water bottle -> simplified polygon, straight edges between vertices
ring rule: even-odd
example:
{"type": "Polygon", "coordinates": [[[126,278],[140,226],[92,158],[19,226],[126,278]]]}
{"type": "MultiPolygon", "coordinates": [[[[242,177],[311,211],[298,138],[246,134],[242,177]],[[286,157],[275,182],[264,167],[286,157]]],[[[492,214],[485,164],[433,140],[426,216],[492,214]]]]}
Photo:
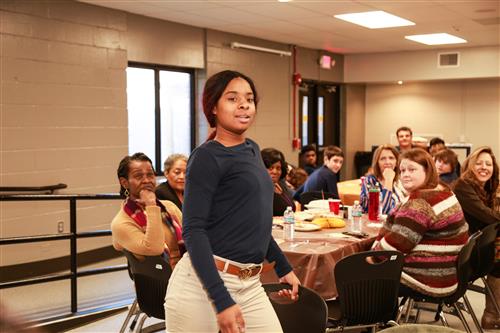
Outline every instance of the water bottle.
{"type": "Polygon", "coordinates": [[[380,193],[379,189],[377,185],[375,185],[375,186],[369,189],[368,206],[368,217],[370,221],[378,221],[379,217],[380,197],[380,193]]]}
{"type": "Polygon", "coordinates": [[[361,225],[362,213],[362,208],[358,200],[355,200],[352,209],[352,215],[351,220],[350,231],[354,233],[361,233],[362,231],[361,225]]]}
{"type": "Polygon", "coordinates": [[[285,211],[283,215],[284,220],[283,224],[284,228],[284,240],[287,241],[293,241],[294,237],[294,226],[295,224],[294,213],[291,206],[288,206],[285,211]]]}

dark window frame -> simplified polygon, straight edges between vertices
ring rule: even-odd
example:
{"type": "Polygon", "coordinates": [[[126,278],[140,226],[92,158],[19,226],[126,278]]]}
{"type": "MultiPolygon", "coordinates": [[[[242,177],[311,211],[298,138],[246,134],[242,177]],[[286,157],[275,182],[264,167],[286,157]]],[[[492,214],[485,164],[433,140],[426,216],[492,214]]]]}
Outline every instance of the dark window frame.
{"type": "Polygon", "coordinates": [[[155,163],[154,168],[157,176],[163,175],[162,171],[164,162],[161,158],[161,120],[160,97],[160,85],[159,74],[161,70],[184,73],[190,74],[190,95],[191,93],[190,110],[191,128],[190,135],[191,139],[190,146],[191,151],[195,148],[196,142],[196,133],[195,128],[196,124],[195,105],[196,101],[195,90],[195,70],[190,68],[183,68],[171,66],[129,61],[128,63],[128,67],[147,69],[154,70],[155,90],[155,163]]]}

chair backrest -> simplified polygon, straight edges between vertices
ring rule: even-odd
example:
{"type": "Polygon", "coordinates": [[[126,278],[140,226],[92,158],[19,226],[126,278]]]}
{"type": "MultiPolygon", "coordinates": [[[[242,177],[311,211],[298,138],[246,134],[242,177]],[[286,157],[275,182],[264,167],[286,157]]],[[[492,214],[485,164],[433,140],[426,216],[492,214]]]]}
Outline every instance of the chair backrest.
{"type": "Polygon", "coordinates": [[[131,252],[124,250],[124,253],[127,258],[130,267],[130,271],[133,277],[136,293],[137,301],[141,311],[145,313],[149,316],[161,319],[165,319],[164,306],[164,301],[168,283],[170,277],[172,272],[167,256],[165,254],[158,256],[146,256],[143,261],[138,260],[131,252]]]}
{"type": "Polygon", "coordinates": [[[470,236],[466,244],[463,246],[458,255],[456,267],[457,273],[458,286],[456,291],[451,295],[447,297],[442,301],[447,304],[452,304],[458,301],[464,295],[467,290],[468,285],[472,272],[471,261],[471,257],[477,241],[482,234],[481,230],[476,232],[470,236]]]}
{"type": "Polygon", "coordinates": [[[327,199],[331,198],[335,199],[339,199],[334,194],[327,192],[315,191],[312,191],[308,192],[304,192],[300,194],[300,201],[302,205],[306,205],[307,204],[312,200],[327,199]]]}
{"type": "Polygon", "coordinates": [[[338,262],[334,269],[334,274],[339,297],[342,319],[345,326],[374,324],[387,322],[396,318],[399,288],[404,256],[400,251],[366,251],[347,256],[338,262]],[[366,261],[369,257],[375,261],[366,261]]]}
{"type": "Polygon", "coordinates": [[[297,301],[293,302],[288,299],[275,295],[279,290],[292,288],[287,284],[264,284],[263,286],[270,299],[274,309],[280,321],[284,333],[301,333],[305,332],[312,333],[325,333],[328,316],[327,306],[323,298],[313,290],[300,286],[299,289],[299,296],[297,301]]]}
{"type": "Polygon", "coordinates": [[[488,274],[492,270],[494,266],[495,260],[495,241],[500,225],[500,223],[495,223],[489,225],[481,230],[481,236],[477,239],[475,247],[472,254],[471,264],[472,268],[472,274],[470,280],[473,281],[488,274]]]}

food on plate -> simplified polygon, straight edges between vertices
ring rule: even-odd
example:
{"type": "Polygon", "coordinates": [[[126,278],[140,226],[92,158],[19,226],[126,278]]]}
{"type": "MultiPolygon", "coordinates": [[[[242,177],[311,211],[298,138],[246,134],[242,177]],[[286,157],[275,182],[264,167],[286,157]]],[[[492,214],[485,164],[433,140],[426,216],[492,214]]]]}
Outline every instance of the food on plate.
{"type": "Polygon", "coordinates": [[[296,222],[295,225],[295,230],[298,231],[314,231],[321,230],[321,226],[311,223],[306,223],[296,222]]]}
{"type": "Polygon", "coordinates": [[[312,223],[313,223],[322,227],[323,228],[342,228],[346,225],[344,220],[340,218],[334,217],[321,217],[313,219],[312,223]]]}

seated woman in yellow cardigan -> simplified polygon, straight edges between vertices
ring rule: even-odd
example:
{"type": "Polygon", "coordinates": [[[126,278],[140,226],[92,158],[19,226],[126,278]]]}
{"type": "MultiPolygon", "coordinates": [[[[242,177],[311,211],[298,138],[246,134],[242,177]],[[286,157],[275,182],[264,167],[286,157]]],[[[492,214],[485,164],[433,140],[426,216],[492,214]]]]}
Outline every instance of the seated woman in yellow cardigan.
{"type": "Polygon", "coordinates": [[[120,210],[114,218],[111,224],[113,247],[118,250],[127,250],[138,257],[159,255],[167,251],[172,269],[179,260],[184,250],[182,235],[182,214],[175,204],[169,201],[158,201],[155,194],[156,177],[151,161],[144,153],[137,153],[131,156],[124,157],[120,162],[117,173],[121,188],[119,193],[126,197],[120,210]]]}

